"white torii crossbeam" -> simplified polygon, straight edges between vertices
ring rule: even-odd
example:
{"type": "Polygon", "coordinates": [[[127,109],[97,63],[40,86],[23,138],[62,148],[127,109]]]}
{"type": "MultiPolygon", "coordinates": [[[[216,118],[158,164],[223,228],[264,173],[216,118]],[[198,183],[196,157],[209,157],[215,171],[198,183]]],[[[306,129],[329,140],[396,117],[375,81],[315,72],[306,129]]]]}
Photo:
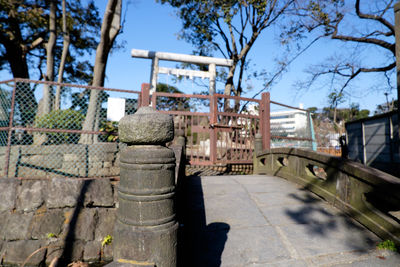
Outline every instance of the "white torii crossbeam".
{"type": "Polygon", "coordinates": [[[209,78],[209,90],[210,94],[214,94],[215,92],[216,66],[220,66],[229,67],[233,65],[233,61],[229,59],[200,56],[182,54],[150,51],[146,50],[132,49],[131,52],[131,56],[137,58],[143,58],[152,59],[150,82],[151,86],[150,90],[150,94],[156,91],[156,86],[159,73],[166,74],[170,74],[178,76],[185,76],[191,78],[196,77],[205,78],[209,78]],[[181,69],[168,68],[164,67],[159,67],[159,60],[172,61],[186,63],[208,65],[210,70],[204,71],[181,69]]]}

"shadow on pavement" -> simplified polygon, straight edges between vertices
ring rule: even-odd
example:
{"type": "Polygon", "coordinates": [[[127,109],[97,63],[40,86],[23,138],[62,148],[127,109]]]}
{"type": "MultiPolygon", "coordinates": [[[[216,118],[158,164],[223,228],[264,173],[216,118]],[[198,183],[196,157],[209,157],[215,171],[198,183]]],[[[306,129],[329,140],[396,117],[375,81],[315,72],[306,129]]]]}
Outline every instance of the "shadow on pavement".
{"type": "Polygon", "coordinates": [[[285,210],[286,215],[290,217],[295,223],[305,225],[308,233],[311,237],[315,237],[327,239],[331,238],[340,232],[345,233],[343,245],[347,247],[349,251],[365,252],[375,248],[377,240],[368,230],[342,212],[324,208],[322,199],[304,189],[296,193],[292,193],[288,196],[303,204],[285,210]]]}
{"type": "Polygon", "coordinates": [[[177,212],[178,220],[180,225],[178,233],[178,266],[205,266],[212,267],[221,265],[221,256],[225,246],[230,228],[228,224],[221,222],[216,222],[206,225],[206,213],[205,209],[201,178],[197,176],[184,177],[178,184],[177,193],[177,212]]]}

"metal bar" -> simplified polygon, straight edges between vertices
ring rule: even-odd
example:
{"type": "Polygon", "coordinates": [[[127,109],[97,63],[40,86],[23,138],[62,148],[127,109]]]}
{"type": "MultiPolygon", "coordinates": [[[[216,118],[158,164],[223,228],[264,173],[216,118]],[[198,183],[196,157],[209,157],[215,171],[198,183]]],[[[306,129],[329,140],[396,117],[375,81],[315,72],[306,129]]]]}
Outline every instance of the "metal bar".
{"type": "Polygon", "coordinates": [[[237,96],[233,96],[222,94],[214,94],[221,98],[231,99],[244,101],[248,101],[253,102],[260,103],[261,100],[250,98],[243,97],[237,96]]]}
{"type": "MultiPolygon", "coordinates": [[[[216,162],[217,153],[216,148],[217,150],[217,133],[215,128],[210,128],[210,160],[212,163],[216,162]]],[[[218,99],[216,94],[211,97],[210,110],[210,124],[212,125],[217,123],[217,110],[218,108],[217,103],[218,99]]]]}
{"type": "Polygon", "coordinates": [[[7,146],[5,156],[4,176],[4,177],[8,177],[9,165],[10,156],[11,148],[12,128],[13,124],[13,120],[15,105],[15,101],[17,85],[17,83],[15,80],[14,84],[14,88],[12,93],[11,106],[10,117],[9,122],[7,142],[7,146]]]}
{"type": "Polygon", "coordinates": [[[10,130],[19,130],[37,132],[46,132],[63,133],[67,133],[86,134],[107,134],[106,132],[96,131],[77,130],[69,129],[54,129],[40,128],[22,127],[17,126],[15,127],[10,127],[10,130]]]}
{"type": "Polygon", "coordinates": [[[278,105],[292,109],[294,109],[302,111],[307,112],[307,110],[296,107],[291,106],[283,104],[278,102],[272,101],[270,101],[271,104],[275,104],[278,105]]]}
{"type": "Polygon", "coordinates": [[[151,105],[150,104],[149,94],[150,84],[146,83],[142,83],[141,88],[141,97],[140,106],[142,107],[151,105]]]}
{"type": "Polygon", "coordinates": [[[17,82],[34,83],[38,84],[42,84],[57,85],[63,87],[69,87],[80,88],[97,90],[106,91],[113,91],[117,92],[132,93],[139,94],[142,92],[138,91],[122,89],[108,88],[95,86],[79,85],[67,83],[61,83],[49,81],[40,81],[27,79],[19,78],[18,78],[13,79],[17,82]]]}
{"type": "Polygon", "coordinates": [[[220,124],[216,123],[218,124],[211,124],[210,126],[214,128],[222,128],[237,129],[242,129],[243,127],[244,126],[230,125],[224,125],[220,124]]]}
{"type": "Polygon", "coordinates": [[[365,127],[364,122],[361,122],[362,137],[362,141],[363,155],[363,164],[366,165],[367,165],[367,161],[366,148],[366,144],[365,131],[365,127]]]}
{"type": "Polygon", "coordinates": [[[194,98],[209,99],[210,97],[209,95],[205,95],[191,94],[171,93],[161,92],[157,92],[157,96],[173,97],[178,98],[194,98]]]}
{"type": "Polygon", "coordinates": [[[215,64],[219,66],[224,66],[229,67],[233,65],[233,60],[227,59],[210,57],[182,54],[162,52],[149,51],[147,50],[131,49],[131,57],[142,58],[158,58],[159,60],[174,61],[190,63],[197,64],[203,64],[207,65],[211,64],[215,64]]]}
{"type": "Polygon", "coordinates": [[[155,110],[156,108],[156,102],[158,93],[157,92],[153,92],[151,98],[151,105],[155,110]]]}
{"type": "Polygon", "coordinates": [[[0,81],[0,84],[7,83],[15,82],[15,79],[8,79],[10,80],[6,80],[0,81]]]}
{"type": "Polygon", "coordinates": [[[235,117],[250,118],[257,118],[260,116],[258,115],[241,114],[236,113],[224,112],[217,112],[218,115],[231,116],[235,117]]]}
{"type": "Polygon", "coordinates": [[[262,121],[261,128],[262,139],[263,145],[263,149],[270,149],[271,138],[270,129],[270,96],[269,92],[264,92],[266,93],[262,93],[262,112],[260,112],[260,120],[262,121]]]}
{"type": "Polygon", "coordinates": [[[191,123],[191,160],[193,160],[194,156],[194,134],[192,130],[193,129],[194,117],[195,116],[191,116],[190,125],[191,123]]]}
{"type": "MultiPolygon", "coordinates": [[[[240,158],[243,158],[244,154],[242,149],[245,145],[244,140],[244,138],[241,132],[240,133],[238,129],[237,131],[236,131],[240,139],[241,150],[240,151],[240,158]]],[[[245,132],[246,134],[246,131],[245,132]]]]}
{"type": "MultiPolygon", "coordinates": [[[[199,135],[200,134],[196,133],[196,140],[195,145],[196,143],[196,149],[195,158],[199,160],[201,155],[200,152],[201,148],[199,135]]],[[[199,125],[199,117],[197,116],[195,116],[193,122],[193,128],[199,125]],[[197,123],[196,121],[197,119],[197,123]]]]}
{"type": "Polygon", "coordinates": [[[188,115],[205,116],[209,116],[209,113],[199,112],[182,111],[174,110],[158,110],[158,112],[166,114],[177,115],[188,115]]]}
{"type": "Polygon", "coordinates": [[[272,139],[282,139],[291,140],[306,141],[311,141],[314,139],[308,138],[293,137],[277,136],[272,135],[271,138],[272,139]]]}

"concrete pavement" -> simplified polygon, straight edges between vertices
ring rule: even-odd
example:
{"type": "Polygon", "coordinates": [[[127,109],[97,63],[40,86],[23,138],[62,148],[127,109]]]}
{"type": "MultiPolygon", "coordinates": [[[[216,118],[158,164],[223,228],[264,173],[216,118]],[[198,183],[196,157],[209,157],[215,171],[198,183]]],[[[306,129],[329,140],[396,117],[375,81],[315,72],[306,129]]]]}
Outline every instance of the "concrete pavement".
{"type": "Polygon", "coordinates": [[[292,266],[400,266],[400,255],[389,251],[376,250],[376,244],[381,241],[378,237],[315,195],[284,179],[265,175],[219,176],[188,177],[180,186],[178,213],[181,225],[179,235],[178,259],[180,266],[292,266]]]}

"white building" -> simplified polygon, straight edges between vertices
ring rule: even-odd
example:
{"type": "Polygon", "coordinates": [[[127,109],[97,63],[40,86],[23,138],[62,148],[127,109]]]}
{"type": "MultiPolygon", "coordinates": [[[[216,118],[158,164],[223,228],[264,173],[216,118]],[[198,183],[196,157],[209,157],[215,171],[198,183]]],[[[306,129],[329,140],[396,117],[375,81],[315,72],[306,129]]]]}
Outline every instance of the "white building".
{"type": "MultiPolygon", "coordinates": [[[[306,111],[296,110],[287,110],[281,111],[271,112],[270,117],[270,121],[271,133],[272,135],[292,137],[299,137],[299,135],[304,135],[307,130],[307,126],[308,118],[306,111]]],[[[302,105],[299,106],[302,108],[302,105]]]]}

